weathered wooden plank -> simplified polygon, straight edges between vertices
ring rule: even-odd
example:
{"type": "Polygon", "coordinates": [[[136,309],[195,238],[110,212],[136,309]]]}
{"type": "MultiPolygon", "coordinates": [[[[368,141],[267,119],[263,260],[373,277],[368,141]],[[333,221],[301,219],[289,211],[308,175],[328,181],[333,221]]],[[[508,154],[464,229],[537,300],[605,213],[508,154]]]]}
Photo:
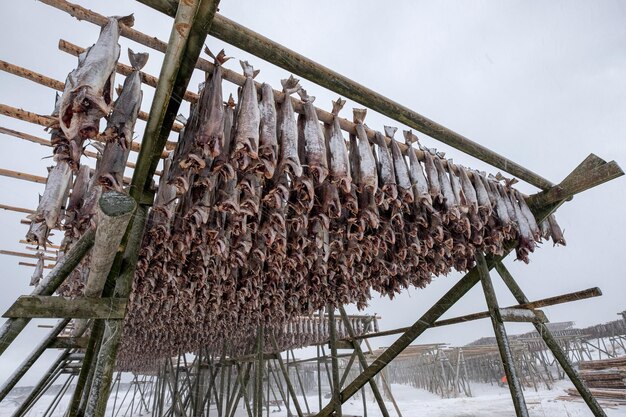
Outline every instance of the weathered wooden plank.
{"type": "Polygon", "coordinates": [[[47,183],[47,178],[40,176],[16,171],[0,168],[0,176],[3,176],[11,178],[17,179],[43,184],[47,183]]]}
{"type": "Polygon", "coordinates": [[[89,341],[89,337],[58,337],[51,341],[48,347],[50,349],[86,349],[89,341]]]}
{"type": "Polygon", "coordinates": [[[97,299],[82,297],[72,298],[68,298],[56,296],[39,296],[30,295],[19,297],[15,303],[2,315],[6,318],[69,318],[98,319],[118,319],[123,318],[127,301],[127,299],[115,298],[101,298],[97,299]]]}
{"type": "Polygon", "coordinates": [[[500,308],[500,315],[503,321],[508,322],[533,322],[545,323],[549,322],[543,311],[539,310],[532,310],[517,308],[500,308]]]}

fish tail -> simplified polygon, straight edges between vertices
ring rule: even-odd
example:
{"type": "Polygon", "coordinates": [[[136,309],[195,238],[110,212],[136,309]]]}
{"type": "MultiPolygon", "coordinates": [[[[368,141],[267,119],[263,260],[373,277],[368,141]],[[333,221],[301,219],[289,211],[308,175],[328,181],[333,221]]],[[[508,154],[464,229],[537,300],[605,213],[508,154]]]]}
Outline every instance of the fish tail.
{"type": "Polygon", "coordinates": [[[240,63],[244,72],[244,76],[254,78],[258,75],[259,71],[260,70],[254,70],[253,66],[251,65],[246,61],[240,61],[240,63]]]}
{"type": "Polygon", "coordinates": [[[335,116],[337,116],[345,104],[346,102],[347,101],[341,98],[339,98],[335,101],[332,101],[332,114],[335,116]]]}
{"type": "Polygon", "coordinates": [[[215,56],[205,44],[205,47],[204,52],[211,57],[216,65],[222,65],[230,59],[231,59],[231,57],[227,57],[224,49],[220,50],[220,52],[216,55],[215,56]]]}
{"type": "Polygon", "coordinates": [[[397,127],[388,126],[384,126],[385,135],[388,137],[393,138],[397,130],[397,127]]]}
{"type": "Polygon", "coordinates": [[[300,88],[299,83],[299,79],[295,78],[292,74],[288,79],[285,79],[281,80],[281,84],[283,88],[283,91],[287,93],[287,94],[291,94],[299,90],[300,88]]]}
{"type": "Polygon", "coordinates": [[[409,146],[410,146],[414,143],[418,142],[419,144],[418,137],[414,134],[413,134],[412,130],[404,130],[403,133],[405,139],[405,143],[409,146]]]}
{"type": "Polygon", "coordinates": [[[140,70],[145,66],[147,62],[149,57],[149,53],[136,53],[131,50],[133,49],[128,48],[128,54],[131,65],[135,70],[140,70]]]}
{"type": "Polygon", "coordinates": [[[124,16],[114,16],[114,17],[118,22],[118,24],[122,24],[128,27],[132,27],[134,24],[135,18],[134,20],[134,15],[131,13],[130,15],[124,16]]]}
{"type": "Polygon", "coordinates": [[[361,124],[363,124],[367,113],[367,109],[355,109],[357,108],[353,109],[353,119],[354,123],[361,124]]]}

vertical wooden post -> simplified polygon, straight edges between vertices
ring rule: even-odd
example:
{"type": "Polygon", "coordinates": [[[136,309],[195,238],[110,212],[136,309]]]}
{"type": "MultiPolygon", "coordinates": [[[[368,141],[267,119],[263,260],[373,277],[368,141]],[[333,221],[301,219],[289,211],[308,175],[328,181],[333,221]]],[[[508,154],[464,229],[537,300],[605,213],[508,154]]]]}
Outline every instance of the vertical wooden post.
{"type": "MultiPolygon", "coordinates": [[[[569,359],[545,324],[537,322],[532,322],[537,331],[572,382],[592,412],[595,417],[606,417],[605,413],[601,407],[570,362],[569,359]]],[[[525,303],[530,302],[506,267],[499,261],[495,266],[497,271],[515,298],[518,303],[525,303]]]]}
{"type": "Polygon", "coordinates": [[[257,356],[255,366],[255,382],[254,386],[255,388],[254,399],[255,413],[255,417],[262,417],[263,413],[263,403],[262,405],[263,392],[262,390],[263,386],[262,382],[263,376],[263,358],[264,336],[264,328],[263,324],[259,324],[257,332],[257,356]]]}
{"type": "Polygon", "coordinates": [[[505,373],[516,413],[517,417],[528,417],[529,415],[522,390],[513,361],[513,356],[508,342],[508,338],[506,332],[502,319],[497,299],[490,276],[488,266],[485,257],[481,253],[477,253],[476,258],[477,266],[490,315],[505,373]]]}
{"type": "MultiPolygon", "coordinates": [[[[307,414],[311,414],[310,410],[306,396],[306,395],[298,367],[298,366],[299,365],[294,363],[293,367],[294,367],[298,383],[303,396],[303,398],[307,412],[307,414]]],[[[292,349],[290,349],[293,361],[295,362],[296,360],[295,356],[292,349]]],[[[288,350],[287,355],[288,356],[289,355],[289,351],[288,350]]]]}
{"type": "Polygon", "coordinates": [[[334,306],[328,305],[328,316],[329,324],[331,359],[333,390],[332,400],[334,404],[335,416],[338,417],[342,417],[341,384],[340,386],[339,368],[337,354],[337,346],[336,348],[337,336],[334,306]]]}
{"type": "Polygon", "coordinates": [[[39,343],[26,359],[22,362],[16,371],[9,377],[0,390],[0,402],[4,399],[11,390],[21,379],[46,349],[52,340],[56,338],[59,333],[65,328],[70,319],[62,319],[57,324],[48,334],[43,341],[39,343]]]}
{"type": "Polygon", "coordinates": [[[322,402],[321,381],[321,377],[320,346],[318,345],[316,346],[317,362],[317,376],[318,398],[318,406],[319,406],[318,410],[319,412],[322,408],[322,402]]]}

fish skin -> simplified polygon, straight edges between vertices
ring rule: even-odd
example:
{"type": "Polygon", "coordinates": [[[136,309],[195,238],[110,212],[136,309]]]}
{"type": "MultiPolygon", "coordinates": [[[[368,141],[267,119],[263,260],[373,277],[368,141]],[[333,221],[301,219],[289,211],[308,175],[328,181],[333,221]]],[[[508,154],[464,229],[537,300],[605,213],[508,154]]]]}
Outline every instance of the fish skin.
{"type": "Polygon", "coordinates": [[[417,137],[413,134],[411,130],[403,131],[405,142],[408,147],[407,152],[409,159],[409,176],[414,188],[414,195],[415,201],[419,203],[423,202],[432,205],[432,198],[429,192],[428,183],[422,166],[415,152],[415,148],[411,145],[417,141],[417,137]]]}
{"type": "Polygon", "coordinates": [[[316,184],[320,184],[324,182],[329,172],[327,157],[327,152],[324,134],[313,103],[316,98],[308,95],[304,89],[299,89],[298,93],[304,105],[304,124],[303,128],[304,148],[304,162],[316,184]]]}
{"type": "Polygon", "coordinates": [[[237,115],[237,121],[235,135],[234,159],[238,162],[238,167],[245,171],[250,165],[252,161],[258,159],[260,114],[257,91],[253,79],[258,72],[246,61],[240,61],[246,80],[242,88],[242,92],[237,115]]]}
{"type": "MultiPolygon", "coordinates": [[[[195,140],[195,144],[200,150],[199,154],[205,161],[208,168],[214,158],[218,156],[223,150],[225,138],[224,121],[226,108],[223,103],[222,81],[223,75],[222,65],[227,59],[222,49],[215,58],[213,71],[207,85],[205,84],[202,94],[198,118],[197,123],[197,131],[195,140]]],[[[208,49],[204,50],[209,53],[208,49]]]]}
{"type": "Polygon", "coordinates": [[[301,162],[298,153],[298,130],[290,95],[299,90],[299,81],[292,76],[288,79],[281,80],[283,87],[283,91],[286,97],[280,107],[280,114],[279,131],[278,135],[280,151],[280,157],[278,173],[281,175],[289,170],[295,178],[301,177],[303,172],[301,162]]]}
{"type": "Polygon", "coordinates": [[[65,223],[67,225],[71,225],[76,221],[88,191],[90,182],[90,168],[86,165],[81,165],[76,176],[72,189],[72,193],[69,199],[66,210],[65,223]]]}
{"type": "Polygon", "coordinates": [[[373,194],[378,190],[378,178],[374,156],[365,130],[364,121],[366,110],[364,109],[354,109],[354,121],[356,124],[356,130],[357,146],[359,162],[359,187],[366,189],[373,194]]]}
{"type": "Polygon", "coordinates": [[[259,158],[261,162],[264,176],[268,179],[273,177],[276,167],[278,155],[277,122],[277,114],[274,96],[272,87],[268,84],[264,83],[261,88],[261,100],[259,105],[260,117],[259,152],[259,158]]]}
{"type": "Polygon", "coordinates": [[[393,136],[398,128],[385,126],[386,135],[391,139],[390,142],[391,152],[393,159],[397,186],[402,190],[403,196],[403,200],[408,203],[414,202],[415,197],[412,188],[412,184],[408,167],[405,158],[400,149],[398,142],[393,137],[393,136]]]}
{"type": "Polygon", "coordinates": [[[97,42],[87,50],[85,54],[79,57],[79,66],[71,72],[61,99],[59,119],[61,128],[67,137],[71,139],[80,135],[84,138],[94,136],[98,131],[95,121],[105,116],[110,112],[113,101],[115,66],[120,54],[120,47],[118,41],[120,34],[120,23],[131,27],[134,20],[131,15],[124,17],[109,17],[107,24],[103,27],[97,42]]]}
{"type": "Polygon", "coordinates": [[[102,136],[106,139],[105,148],[96,169],[96,181],[106,189],[112,189],[120,192],[123,191],[123,177],[130,152],[136,122],[140,109],[143,96],[141,85],[140,71],[147,61],[148,53],[134,53],[129,47],[128,54],[134,71],[125,79],[119,95],[113,105],[112,113],[107,119],[107,126],[102,136]]]}
{"type": "Polygon", "coordinates": [[[44,192],[37,208],[36,215],[37,219],[44,219],[49,230],[57,226],[61,212],[63,203],[70,185],[72,174],[71,168],[67,162],[63,161],[59,161],[52,169],[49,174],[46,184],[44,192]]]}
{"type": "Polygon", "coordinates": [[[333,121],[328,130],[328,139],[327,146],[329,166],[329,174],[332,182],[338,185],[345,193],[349,193],[351,188],[352,178],[350,171],[350,163],[348,153],[346,146],[346,142],[341,132],[338,117],[338,113],[346,102],[340,98],[336,101],[333,101],[333,121]]]}

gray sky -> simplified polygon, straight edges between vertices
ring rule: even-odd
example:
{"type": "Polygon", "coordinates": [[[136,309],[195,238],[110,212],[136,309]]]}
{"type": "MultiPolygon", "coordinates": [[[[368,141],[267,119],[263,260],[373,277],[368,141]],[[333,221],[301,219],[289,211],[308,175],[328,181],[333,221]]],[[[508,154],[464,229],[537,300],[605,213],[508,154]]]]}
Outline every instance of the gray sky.
{"type": "MultiPolygon", "coordinates": [[[[375,1],[295,1],[224,1],[220,9],[222,14],[504,155],[557,183],[591,153],[626,166],[626,24],[626,3],[618,1],[470,1],[399,1],[383,6],[375,1]]],[[[506,262],[531,300],[598,286],[604,291],[603,297],[545,309],[550,321],[574,320],[580,327],[617,319],[616,313],[626,309],[626,280],[621,263],[624,252],[626,181],[622,178],[576,197],[559,210],[558,217],[569,246],[553,248],[549,243],[538,249],[527,266],[508,258],[506,262]]],[[[0,2],[0,14],[5,17],[1,29],[0,58],[60,80],[76,66],[76,59],[56,49],[60,37],[86,48],[96,40],[100,29],[35,1],[0,2]]],[[[381,314],[383,330],[411,324],[459,279],[459,274],[436,278],[425,290],[412,289],[391,301],[374,296],[368,312],[381,314]]],[[[54,103],[53,91],[9,74],[0,73],[0,102],[43,114],[50,114],[54,103]]],[[[83,0],[80,4],[106,15],[136,14],[136,29],[167,41],[172,20],[131,0],[110,2],[83,0]]],[[[50,149],[0,134],[0,167],[45,176],[50,149]]],[[[2,285],[0,308],[3,312],[19,295],[31,292],[27,284],[33,269],[17,266],[18,258],[1,256],[2,285]]],[[[417,343],[442,342],[461,345],[492,332],[489,321],[482,321],[427,331],[417,343]]],[[[53,323],[53,319],[35,321],[0,359],[0,380],[4,380],[47,330],[37,328],[36,323],[53,323]]],[[[34,209],[44,186],[0,177],[1,203],[34,209]]],[[[262,71],[257,79],[275,86],[290,73],[210,37],[206,44],[215,52],[224,46],[228,55],[246,60],[262,71]]],[[[23,215],[0,211],[0,249],[25,250],[17,241],[23,238],[28,226],[18,224],[23,215]]],[[[447,314],[451,316],[485,310],[484,297],[478,286],[447,314]]],[[[423,144],[443,150],[458,163],[496,173],[494,169],[419,134],[423,144]]],[[[336,95],[303,79],[302,84],[317,99],[315,104],[328,110],[336,95]]],[[[0,125],[48,138],[41,127],[0,116],[0,125]]],[[[31,385],[57,353],[49,351],[22,382],[31,385]]],[[[370,127],[381,130],[384,124],[406,128],[371,111],[366,120],[370,127]]],[[[158,76],[162,54],[152,50],[145,71],[158,76]]],[[[145,47],[122,38],[122,63],[129,63],[125,50],[146,51],[145,47]]],[[[515,302],[493,274],[501,305],[515,302]]],[[[154,89],[144,86],[144,110],[148,111],[154,89]]],[[[508,325],[511,333],[530,330],[531,325],[508,325]]],[[[375,339],[374,346],[389,346],[394,337],[375,339]]],[[[362,107],[349,101],[341,115],[349,118],[353,107],[362,107]]],[[[239,63],[233,59],[225,66],[240,72],[239,63]]],[[[202,75],[196,73],[189,88],[194,90],[202,75]]],[[[136,135],[141,138],[145,124],[139,121],[136,135]]],[[[522,192],[535,192],[534,188],[521,183],[522,192]]],[[[233,86],[225,82],[226,91],[235,91],[233,86]]]]}

